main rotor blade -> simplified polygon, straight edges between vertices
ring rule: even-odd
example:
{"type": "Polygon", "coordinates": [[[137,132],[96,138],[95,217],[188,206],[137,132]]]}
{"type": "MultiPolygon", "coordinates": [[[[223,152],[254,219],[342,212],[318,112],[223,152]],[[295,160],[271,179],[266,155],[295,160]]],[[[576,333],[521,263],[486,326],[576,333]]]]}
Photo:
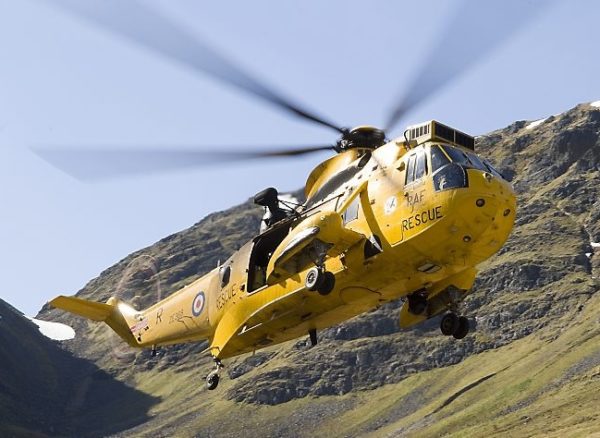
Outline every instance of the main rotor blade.
{"type": "Polygon", "coordinates": [[[243,70],[202,42],[191,33],[184,30],[181,25],[177,24],[153,9],[133,0],[59,0],[51,3],[96,24],[192,69],[206,74],[256,96],[297,116],[330,128],[342,133],[342,128],[306,109],[280,94],[243,70]]]}
{"type": "Polygon", "coordinates": [[[204,150],[192,147],[156,147],[147,149],[135,148],[96,147],[92,148],[54,147],[34,148],[34,153],[55,167],[81,181],[94,181],[107,180],[130,175],[154,174],[165,171],[205,166],[214,164],[265,158],[288,157],[299,156],[315,152],[327,150],[336,150],[330,145],[322,145],[291,149],[255,150],[228,149],[217,152],[204,150]]]}
{"type": "Polygon", "coordinates": [[[503,42],[521,29],[553,1],[517,0],[487,1],[477,0],[464,0],[453,16],[446,24],[411,81],[403,97],[391,113],[386,125],[386,133],[407,113],[415,108],[448,84],[470,70],[476,63],[489,54],[503,42]]]}

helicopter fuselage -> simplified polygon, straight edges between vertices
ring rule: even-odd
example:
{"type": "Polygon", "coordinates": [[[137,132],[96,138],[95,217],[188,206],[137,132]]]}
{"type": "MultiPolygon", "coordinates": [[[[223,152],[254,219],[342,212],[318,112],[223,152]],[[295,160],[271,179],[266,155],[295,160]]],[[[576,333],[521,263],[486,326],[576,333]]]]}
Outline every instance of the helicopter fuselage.
{"type": "Polygon", "coordinates": [[[210,354],[220,359],[252,351],[299,337],[334,325],[393,300],[407,297],[400,313],[400,326],[407,327],[455,307],[470,290],[476,275],[476,266],[497,252],[508,238],[514,223],[516,203],[513,187],[487,164],[473,165],[477,158],[473,152],[454,146],[428,142],[412,147],[398,139],[373,150],[350,149],[322,163],[310,176],[306,187],[307,203],[298,216],[281,221],[245,245],[223,264],[191,284],[136,316],[136,321],[128,321],[137,345],[142,347],[208,339],[210,354]],[[324,295],[306,288],[307,273],[315,263],[310,257],[310,241],[323,243],[322,268],[336,276],[333,290],[324,295]],[[420,312],[410,311],[410,298],[419,295],[428,305],[420,312]],[[470,166],[451,157],[457,152],[471,157],[470,166]]]}

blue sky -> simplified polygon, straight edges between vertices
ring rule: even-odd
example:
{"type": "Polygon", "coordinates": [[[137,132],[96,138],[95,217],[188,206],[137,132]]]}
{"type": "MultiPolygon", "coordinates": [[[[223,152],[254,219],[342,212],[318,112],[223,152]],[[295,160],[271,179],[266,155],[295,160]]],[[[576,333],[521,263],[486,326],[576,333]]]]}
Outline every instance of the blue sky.
{"type": "MultiPolygon", "coordinates": [[[[42,161],[28,148],[37,144],[196,144],[218,147],[230,145],[300,145],[335,141],[335,133],[297,120],[216,81],[193,72],[59,10],[48,0],[1,1],[0,6],[0,244],[0,296],[30,316],[56,294],[73,294],[103,270],[132,252],[193,224],[207,214],[240,203],[268,185],[289,191],[301,187],[310,171],[327,153],[294,160],[244,163],[91,184],[79,182],[42,161]]],[[[151,2],[233,60],[289,96],[344,126],[367,124],[382,125],[388,112],[405,88],[448,17],[460,3],[456,1],[203,2],[183,1],[151,2]]],[[[541,14],[486,57],[477,61],[467,73],[435,94],[404,119],[402,125],[435,118],[469,133],[481,134],[521,119],[533,120],[566,110],[578,103],[600,100],[598,42],[600,2],[577,0],[550,3],[541,14]]],[[[522,0],[526,4],[543,5],[547,2],[522,0]]],[[[446,68],[442,57],[438,69],[446,68]]],[[[456,28],[459,38],[465,29],[456,28]]],[[[401,134],[401,125],[392,134],[401,134]]]]}

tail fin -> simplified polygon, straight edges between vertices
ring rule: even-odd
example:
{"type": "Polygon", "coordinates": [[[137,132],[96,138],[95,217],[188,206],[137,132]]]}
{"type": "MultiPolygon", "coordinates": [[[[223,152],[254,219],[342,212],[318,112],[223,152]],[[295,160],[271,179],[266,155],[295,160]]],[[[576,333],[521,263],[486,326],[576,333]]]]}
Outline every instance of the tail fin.
{"type": "MultiPolygon", "coordinates": [[[[131,325],[136,323],[134,315],[124,315],[119,306],[121,302],[115,298],[111,298],[105,303],[95,302],[74,297],[58,296],[49,302],[52,306],[86,318],[95,321],[103,321],[108,325],[125,341],[130,345],[137,348],[139,344],[132,332],[131,325]]],[[[136,312],[127,305],[128,310],[133,311],[128,313],[136,312]]]]}

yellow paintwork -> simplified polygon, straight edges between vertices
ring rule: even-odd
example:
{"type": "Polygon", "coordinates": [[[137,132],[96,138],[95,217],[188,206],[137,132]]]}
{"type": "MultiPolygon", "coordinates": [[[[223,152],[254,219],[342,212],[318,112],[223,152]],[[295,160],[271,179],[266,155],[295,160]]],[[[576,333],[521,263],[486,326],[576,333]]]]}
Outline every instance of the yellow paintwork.
{"type": "MultiPolygon", "coordinates": [[[[406,328],[446,309],[449,285],[465,295],[474,283],[477,265],[498,251],[509,236],[514,223],[516,203],[514,191],[507,181],[480,170],[468,169],[469,187],[435,192],[430,170],[425,177],[408,185],[404,185],[407,156],[413,151],[401,138],[374,149],[368,162],[320,202],[311,204],[311,199],[331,177],[359,161],[366,150],[352,149],[342,152],[319,165],[309,176],[306,186],[309,206],[299,218],[285,225],[290,230],[273,252],[266,269],[264,286],[250,292],[247,273],[256,239],[246,244],[221,266],[231,268],[229,282],[222,288],[220,270],[216,269],[148,309],[138,312],[114,300],[96,307],[76,298],[58,297],[50,304],[92,319],[105,321],[130,344],[142,347],[208,339],[210,353],[218,358],[226,358],[306,335],[310,329],[323,329],[419,290],[425,290],[430,303],[430,312],[422,317],[411,314],[405,304],[400,313],[400,325],[406,328]],[[336,275],[335,290],[325,296],[307,290],[304,285],[307,271],[312,267],[304,249],[317,238],[330,244],[324,267],[336,275]],[[365,260],[365,242],[377,234],[382,252],[365,260]],[[357,218],[346,223],[341,215],[358,204],[357,218]],[[481,208],[475,204],[479,198],[486,202],[481,208]],[[419,271],[429,266],[436,266],[427,272],[419,271]]],[[[416,147],[427,150],[436,142],[428,141],[416,147]]]]}

